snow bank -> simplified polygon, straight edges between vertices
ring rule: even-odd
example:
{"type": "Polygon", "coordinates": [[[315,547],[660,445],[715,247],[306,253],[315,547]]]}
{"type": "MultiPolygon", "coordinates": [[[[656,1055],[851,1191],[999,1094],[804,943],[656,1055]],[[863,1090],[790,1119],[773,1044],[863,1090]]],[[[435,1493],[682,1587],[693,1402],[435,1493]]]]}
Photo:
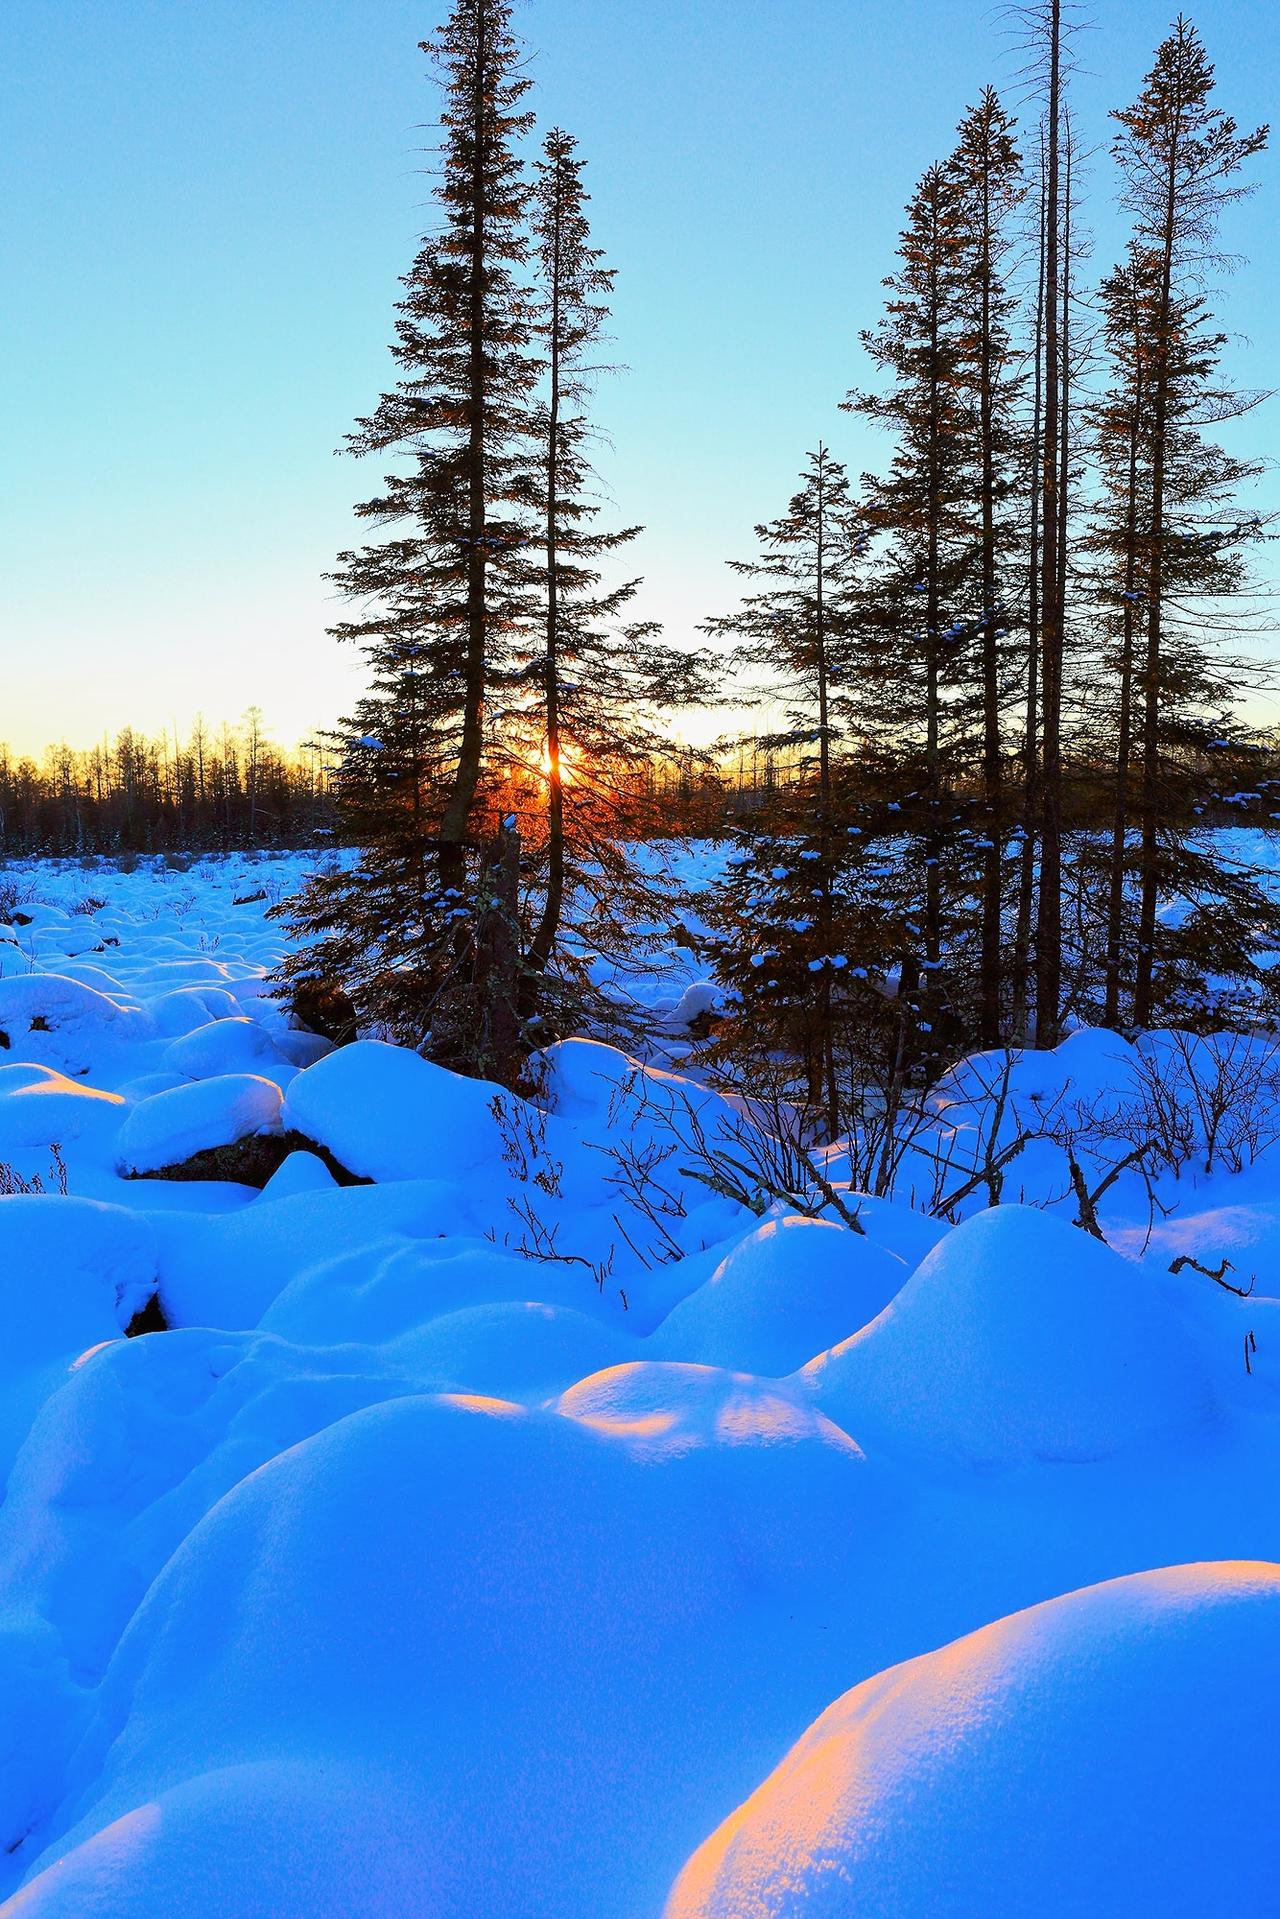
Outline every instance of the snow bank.
{"type": "Polygon", "coordinates": [[[380,1181],[421,1178],[454,1179],[498,1158],[499,1136],[491,1106],[495,1098],[510,1098],[490,1083],[461,1078],[405,1049],[376,1041],[359,1041],[335,1051],[301,1073],[288,1086],[283,1116],[285,1126],[326,1147],[352,1174],[380,1181]]]}
{"type": "Polygon", "coordinates": [[[241,1015],[233,1018],[218,1017],[173,1041],[162,1056],[165,1068],[192,1080],[199,1081],[230,1074],[245,1073],[270,1079],[283,1089],[298,1071],[283,1055],[260,1022],[241,1015]]]}
{"type": "Polygon", "coordinates": [[[843,1225],[790,1215],[765,1222],[733,1248],[709,1279],[673,1310],[650,1342],[666,1356],[769,1376],[784,1376],[873,1320],[909,1277],[906,1263],[843,1225]]]}
{"type": "MultiPolygon", "coordinates": [[[[47,1149],[56,1142],[61,1147],[86,1135],[114,1134],[119,1125],[122,1101],[117,1094],[90,1087],[50,1067],[15,1064],[0,1066],[0,1160],[13,1160],[15,1154],[30,1149],[47,1149]]],[[[47,1169],[43,1164],[37,1169],[43,1176],[47,1169]]]]}
{"type": "Polygon", "coordinates": [[[747,1802],[707,1841],[682,1873],[665,1908],[665,1919],[968,1919],[981,1913],[1011,1919],[1048,1913],[1124,1919],[1139,1913],[1261,1915],[1275,1909],[1275,1852],[1248,1809],[1271,1804],[1280,1789],[1280,1750],[1273,1733],[1280,1706],[1280,1566],[1227,1561],[1145,1573],[1069,1594],[1009,1618],[865,1682],[829,1707],[747,1802]]]}
{"type": "MultiPolygon", "coordinates": [[[[795,1655],[784,1645],[761,1664],[757,1594],[799,1607],[805,1578],[830,1566],[830,1549],[788,1492],[798,1465],[821,1497],[851,1499],[866,1469],[847,1450],[815,1445],[713,1448],[667,1464],[646,1460],[581,1422],[482,1398],[405,1398],[355,1413],[254,1471],[207,1513],[147,1590],[98,1693],[66,1807],[22,1847],[28,1912],[55,1913],[63,1885],[78,1919],[164,1912],[176,1872],[218,1847],[227,1825],[198,1782],[242,1764],[295,1765],[299,1782],[337,1770],[364,1781],[372,1800],[385,1776],[398,1781],[398,1831],[420,1870],[416,1890],[390,1908],[408,1919],[528,1919],[531,1913],[653,1912],[670,1877],[671,1808],[701,1789],[709,1754],[742,1721],[741,1680],[786,1671],[795,1655]],[[127,1848],[127,1887],[97,1866],[127,1832],[99,1838],[143,1807],[164,1807],[189,1788],[194,1809],[176,1853],[156,1843],[127,1848]],[[697,1727],[672,1703],[701,1700],[697,1727]]],[[[237,1820],[238,1912],[268,1911],[279,1887],[279,1828],[291,1826],[292,1785],[262,1825],[237,1820]]],[[[319,1879],[331,1857],[339,1885],[348,1839],[341,1800],[330,1823],[314,1819],[304,1792],[297,1813],[319,1879]]],[[[300,1893],[275,1909],[280,1918],[309,1911],[300,1893]]]]}
{"type": "Polygon", "coordinates": [[[893,1443],[985,1464],[1026,1460],[1091,1460],[1207,1430],[1217,1410],[1201,1355],[1169,1289],[1078,1229],[1032,1209],[1003,1205],[959,1225],[923,1262],[879,1319],[805,1368],[804,1376],[819,1403],[838,1423],[861,1435],[873,1428],[893,1443]]]}
{"type": "Polygon", "coordinates": [[[200,1151],[230,1145],[253,1134],[279,1130],[281,1095],[278,1085],[267,1079],[247,1074],[232,1074],[171,1088],[144,1099],[131,1109],[121,1128],[118,1144],[120,1170],[127,1175],[151,1172],[179,1165],[200,1151]]]}
{"type": "Polygon", "coordinates": [[[148,1016],[140,1008],[124,1005],[80,981],[57,975],[32,972],[0,978],[0,1044],[16,1060],[47,1064],[78,1076],[89,1072],[102,1045],[147,1039],[152,1029],[148,1016]]]}
{"type": "Polygon", "coordinates": [[[798,1395],[769,1381],[699,1365],[641,1361],[618,1366],[578,1382],[558,1400],[558,1411],[606,1435],[634,1443],[645,1451],[672,1456],[712,1444],[773,1446],[815,1440],[861,1458],[860,1450],[852,1439],[798,1395]]]}
{"type": "Polygon", "coordinates": [[[156,1239],[146,1223],[121,1207],[54,1195],[0,1197],[0,1371],[0,1486],[40,1404],[61,1384],[75,1359],[94,1344],[118,1337],[156,1289],[157,1257],[156,1239]]]}

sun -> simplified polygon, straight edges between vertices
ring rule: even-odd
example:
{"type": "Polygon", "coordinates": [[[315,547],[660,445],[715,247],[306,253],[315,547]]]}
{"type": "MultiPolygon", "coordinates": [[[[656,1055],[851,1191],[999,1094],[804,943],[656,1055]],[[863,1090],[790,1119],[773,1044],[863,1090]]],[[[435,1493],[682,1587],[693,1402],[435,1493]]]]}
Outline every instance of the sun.
{"type": "MultiPolygon", "coordinates": [[[[568,783],[576,777],[580,766],[580,752],[568,742],[562,739],[560,746],[560,770],[562,782],[568,783]]],[[[544,779],[550,779],[552,768],[550,749],[548,744],[544,741],[539,756],[539,768],[544,779]]]]}

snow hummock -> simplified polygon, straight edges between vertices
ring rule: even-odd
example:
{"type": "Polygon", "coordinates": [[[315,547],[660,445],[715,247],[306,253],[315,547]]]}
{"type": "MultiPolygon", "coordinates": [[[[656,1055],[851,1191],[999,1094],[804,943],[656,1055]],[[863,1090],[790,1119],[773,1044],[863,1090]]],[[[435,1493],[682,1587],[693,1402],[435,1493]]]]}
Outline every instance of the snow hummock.
{"type": "Polygon", "coordinates": [[[787,1375],[874,1319],[910,1276],[906,1262],[835,1221],[784,1215],[767,1221],[732,1248],[707,1281],[676,1306],[653,1338],[654,1345],[676,1357],[768,1376],[787,1375]]]}
{"type": "Polygon", "coordinates": [[[0,1485],[39,1405],[60,1385],[79,1356],[102,1341],[117,1339],[156,1289],[158,1246],[147,1222],[121,1207],[47,1194],[9,1196],[0,1201],[0,1317],[5,1333],[0,1345],[0,1485]]]}
{"type": "Polygon", "coordinates": [[[0,1040],[15,1061],[44,1063],[76,1076],[89,1072],[101,1053],[120,1043],[150,1036],[150,1019],[140,1008],[123,1003],[74,978],[53,974],[34,972],[0,977],[0,1040]]]}
{"type": "Polygon", "coordinates": [[[817,1404],[852,1431],[875,1430],[906,1445],[979,1465],[1027,1460],[1086,1461],[1208,1433],[1217,1407],[1206,1369],[1172,1289],[1079,1230],[1031,1208],[1007,1204],[963,1221],[928,1255],[882,1314],[859,1333],[811,1361],[804,1373],[817,1404]]]}
{"type": "Polygon", "coordinates": [[[173,1041],[163,1053],[165,1067],[192,1080],[204,1080],[228,1074],[245,1073],[270,1079],[283,1089],[294,1076],[298,1068],[287,1059],[272,1036],[258,1022],[242,1014],[232,1017],[216,1018],[173,1041]]]}
{"type": "Polygon", "coordinates": [[[121,1127],[118,1144],[120,1170],[127,1174],[140,1174],[178,1165],[202,1151],[229,1145],[254,1134],[280,1130],[281,1098],[279,1086],[272,1080],[249,1074],[227,1074],[158,1092],[136,1103],[121,1127]]]}
{"type": "Polygon", "coordinates": [[[866,1681],[829,1706],[747,1801],[712,1835],[683,1871],[665,1908],[664,1919],[968,1919],[975,1915],[1265,1914],[1275,1905],[1275,1853],[1246,1808],[1271,1804],[1280,1788],[1280,1749],[1274,1735],[1280,1692],[1275,1652],[1280,1625],[1280,1565],[1227,1561],[1148,1571],[1053,1599],[866,1681]]]}
{"type": "Polygon", "coordinates": [[[327,1148],[351,1174],[378,1180],[457,1177],[496,1157],[499,1143],[491,1105],[501,1090],[481,1082],[464,1080],[400,1047],[365,1039],[334,1051],[291,1081],[285,1097],[284,1126],[327,1148]]]}

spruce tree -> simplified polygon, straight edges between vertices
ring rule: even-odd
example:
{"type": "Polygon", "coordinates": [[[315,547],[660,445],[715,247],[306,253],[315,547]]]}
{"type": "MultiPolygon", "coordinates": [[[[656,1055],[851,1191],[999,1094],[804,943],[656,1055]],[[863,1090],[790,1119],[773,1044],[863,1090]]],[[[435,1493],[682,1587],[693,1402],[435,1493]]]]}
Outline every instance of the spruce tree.
{"type": "Polygon", "coordinates": [[[1023,195],[1021,160],[1014,138],[1014,124],[990,86],[960,124],[958,144],[948,166],[962,194],[963,241],[959,268],[973,306],[973,343],[970,375],[976,416],[980,609],[977,616],[976,647],[981,709],[982,859],[978,1036],[984,1045],[995,1046],[1001,1037],[1005,977],[1004,888],[1006,818],[1004,717],[1011,679],[1015,598],[1011,580],[1019,542],[1015,504],[1021,449],[1015,410],[1023,382],[1012,327],[1017,302],[1007,279],[1013,243],[1012,217],[1023,195]]]}
{"type": "MultiPolygon", "coordinates": [[[[1202,638],[1172,631],[1179,599],[1231,590],[1239,584],[1239,536],[1221,524],[1234,490],[1250,471],[1202,438],[1197,421],[1224,417],[1232,409],[1214,379],[1223,338],[1216,334],[1202,289],[1224,209],[1250,190],[1237,175],[1267,141],[1266,127],[1241,135],[1234,120],[1213,103],[1214,71],[1194,26],[1181,14],[1160,49],[1137,102],[1114,115],[1121,129],[1112,147],[1124,181],[1124,204],[1134,217],[1133,260],[1149,285],[1134,351],[1144,359],[1147,472],[1140,574],[1144,628],[1137,669],[1137,729],[1141,767],[1138,925],[1132,1016],[1136,1026],[1148,1026],[1159,1001],[1158,908],[1162,891],[1173,887],[1195,899],[1210,882],[1209,865],[1177,837],[1175,792],[1191,746],[1215,752],[1204,723],[1230,691],[1202,638]]],[[[1217,892],[1228,900],[1233,892],[1219,863],[1217,892]]]]}
{"type": "Polygon", "coordinates": [[[663,644],[656,626],[627,617],[640,582],[630,578],[607,584],[602,569],[641,529],[602,529],[590,456],[593,430],[589,409],[615,275],[591,240],[583,162],[572,134],[552,128],[536,167],[531,216],[540,295],[535,324],[547,367],[546,390],[534,421],[539,450],[541,560],[536,581],[540,601],[523,700],[515,698],[505,719],[515,735],[523,731],[529,773],[518,813],[532,858],[527,900],[526,1005],[542,1030],[611,1022],[618,1012],[591,982],[615,965],[640,961],[647,942],[636,929],[661,910],[656,882],[637,854],[638,842],[662,827],[652,796],[651,769],[669,755],[669,714],[702,698],[708,690],[699,656],[663,644]]]}
{"type": "Polygon", "coordinates": [[[874,587],[865,597],[866,625],[877,632],[876,671],[859,679],[860,718],[876,745],[883,806],[891,811],[900,838],[903,899],[914,948],[902,956],[902,990],[918,993],[923,1069],[934,1070],[948,1048],[974,1029],[960,978],[960,948],[972,945],[974,840],[958,789],[971,755],[974,716],[969,658],[984,622],[981,573],[982,529],[979,438],[973,399],[973,289],[968,274],[968,189],[951,168],[929,168],[910,203],[884,318],[861,338],[873,360],[892,377],[886,392],[852,394],[844,405],[889,428],[895,440],[888,473],[867,482],[867,521],[878,535],[874,587]]]}
{"type": "Polygon", "coordinates": [[[655,922],[667,921],[676,907],[641,843],[666,829],[654,773],[671,755],[670,715],[710,696],[701,655],[664,644],[657,626],[629,617],[639,580],[604,578],[615,555],[637,538],[639,527],[603,528],[590,452],[595,434],[590,412],[614,275],[591,240],[584,164],[573,136],[558,127],[547,133],[535,168],[529,211],[532,257],[538,280],[531,328],[546,374],[530,423],[537,525],[527,560],[530,612],[512,660],[492,677],[491,723],[503,764],[502,806],[519,831],[523,857],[515,915],[524,1049],[566,1032],[588,1029],[634,1038],[626,980],[645,969],[659,946],[655,922]]]}
{"type": "Polygon", "coordinates": [[[494,676],[508,670],[530,611],[529,543],[538,490],[531,462],[531,415],[540,367],[531,339],[534,316],[526,282],[528,191],[518,147],[532,120],[521,104],[528,89],[508,0],[459,0],[435,40],[422,45],[440,72],[444,96],[437,204],[442,219],[405,276],[392,353],[401,377],[346,442],[355,456],[390,455],[401,463],[356,513],[390,536],[340,555],[334,583],[360,610],[333,631],[364,650],[372,680],[341,741],[337,789],[360,858],[353,868],[317,876],[294,906],[294,926],[308,941],[286,965],[287,984],[337,977],[365,1022],[468,1070],[510,1076],[510,1010],[495,1003],[491,948],[501,862],[488,856],[502,780],[493,756],[488,699],[494,676]]]}
{"type": "Polygon", "coordinates": [[[705,622],[705,633],[734,643],[733,664],[779,725],[766,736],[769,747],[786,755],[793,777],[770,797],[745,832],[713,911],[717,967],[743,1008],[736,1026],[766,1052],[778,1047],[799,1054],[809,1109],[830,1139],[838,1131],[840,1100],[837,1078],[838,1022],[848,1011],[849,968],[866,965],[850,873],[862,849],[851,844],[846,752],[851,722],[849,695],[857,637],[856,577],[867,534],[844,467],[819,443],[783,516],[757,526],[758,557],[729,564],[753,589],[733,613],[705,622]]]}

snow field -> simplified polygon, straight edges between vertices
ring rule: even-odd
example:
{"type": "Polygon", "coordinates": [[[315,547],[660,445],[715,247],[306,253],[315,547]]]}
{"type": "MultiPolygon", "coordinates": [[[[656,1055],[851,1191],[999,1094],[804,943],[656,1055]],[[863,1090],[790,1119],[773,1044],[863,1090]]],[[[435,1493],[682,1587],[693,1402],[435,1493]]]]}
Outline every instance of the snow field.
{"type": "MultiPolygon", "coordinates": [[[[300,863],[229,859],[174,873],[29,869],[25,919],[0,952],[0,1161],[46,1190],[0,1197],[0,1727],[0,1914],[5,1919],[364,1919],[849,1919],[866,1914],[1268,1913],[1278,1864],[1261,1806],[1273,1789],[1280,1589],[1280,1213],[1272,1162],[1169,1182],[1169,1215],[1147,1236],[1146,1195],[1120,1180],[1101,1211],[1114,1251],[1075,1228],[1056,1148],[1028,1149],[1012,1202],[945,1226],[896,1199],[862,1201],[862,1226],[735,1206],[690,1172],[689,1110],[707,1139],[731,1138],[742,1109],[690,1080],[581,1040],[548,1049],[534,1103],[455,1077],[371,1036],[336,1052],[291,1026],[263,987],[285,937],[252,891],[288,892],[300,863]],[[285,1135],[267,1185],[154,1177],[195,1154],[285,1135]],[[1259,1283],[1243,1300],[1169,1261],[1180,1251],[1259,1283]],[[121,1337],[154,1295],[171,1331],[121,1337]],[[662,1201],[637,1195],[635,1165],[655,1167],[662,1201]]],[[[1013,1107],[1122,1100],[1133,1060],[1109,1035],[1076,1033],[1053,1057],[1016,1062],[1013,1107]]],[[[980,1059],[937,1088],[934,1123],[960,1165],[977,1150],[989,1077],[980,1059]]],[[[689,977],[651,1011],[668,1037],[711,1000],[689,977]]]]}

